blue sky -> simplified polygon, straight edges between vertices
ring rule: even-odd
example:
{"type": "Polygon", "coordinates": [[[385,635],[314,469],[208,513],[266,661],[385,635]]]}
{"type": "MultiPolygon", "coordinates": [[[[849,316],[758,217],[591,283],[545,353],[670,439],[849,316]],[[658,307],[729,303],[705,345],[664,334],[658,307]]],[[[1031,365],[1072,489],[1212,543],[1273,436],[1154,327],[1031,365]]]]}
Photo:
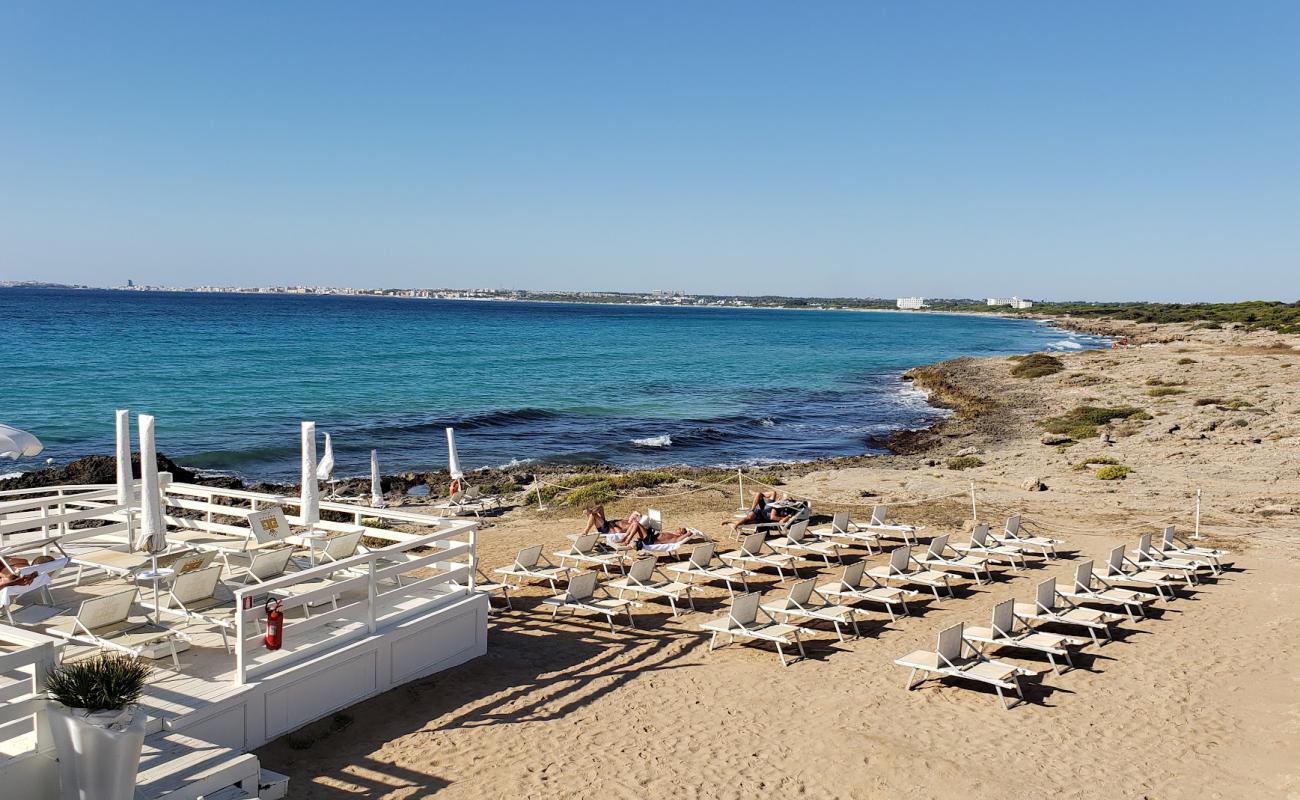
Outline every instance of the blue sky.
{"type": "Polygon", "coordinates": [[[1300,299],[1300,3],[1101,2],[691,3],[75,3],[14,0],[0,5],[0,278],[93,283],[244,284],[298,283],[367,286],[482,286],[836,295],[1021,296],[1046,298],[1209,300],[1300,299]]]}

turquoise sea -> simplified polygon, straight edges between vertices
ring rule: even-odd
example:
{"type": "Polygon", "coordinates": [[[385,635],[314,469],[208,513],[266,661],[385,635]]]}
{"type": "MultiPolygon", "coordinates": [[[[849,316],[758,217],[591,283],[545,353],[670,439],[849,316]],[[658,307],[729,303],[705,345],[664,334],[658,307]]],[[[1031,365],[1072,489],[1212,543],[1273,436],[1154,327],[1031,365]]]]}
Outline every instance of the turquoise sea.
{"type": "Polygon", "coordinates": [[[121,407],[157,415],[159,449],[184,465],[260,479],[296,479],[299,420],[314,420],[333,436],[339,476],[366,473],[370,448],[378,448],[384,472],[446,466],[443,426],[457,426],[459,451],[466,468],[535,461],[568,462],[601,461],[625,466],[755,464],[881,452],[872,442],[894,430],[924,426],[940,415],[897,378],[908,367],[962,355],[988,355],[1095,346],[1101,342],[1029,321],[954,315],[427,300],[389,298],[0,288],[0,337],[5,355],[0,373],[0,421],[38,434],[47,451],[34,461],[0,464],[0,472],[36,468],[46,456],[61,461],[113,450],[113,409],[121,407]]]}

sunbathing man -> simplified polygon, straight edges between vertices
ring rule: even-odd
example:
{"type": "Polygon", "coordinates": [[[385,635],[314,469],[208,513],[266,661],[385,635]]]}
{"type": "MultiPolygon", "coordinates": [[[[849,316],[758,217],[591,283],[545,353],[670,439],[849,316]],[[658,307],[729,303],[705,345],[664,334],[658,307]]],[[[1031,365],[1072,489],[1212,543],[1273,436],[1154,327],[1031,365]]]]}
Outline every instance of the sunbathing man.
{"type": "MultiPolygon", "coordinates": [[[[627,521],[623,520],[608,521],[606,517],[603,505],[598,505],[586,510],[587,525],[583,532],[585,534],[594,530],[602,534],[609,534],[614,532],[621,533],[627,532],[627,521]]],[[[635,518],[639,525],[640,514],[634,514],[629,517],[629,521],[635,518]]]]}
{"type": "Polygon", "coordinates": [[[744,525],[765,524],[779,522],[795,513],[793,509],[777,507],[771,505],[777,498],[777,493],[773,491],[759,491],[754,494],[752,507],[746,515],[738,520],[723,520],[722,526],[729,526],[734,529],[744,525]]]}

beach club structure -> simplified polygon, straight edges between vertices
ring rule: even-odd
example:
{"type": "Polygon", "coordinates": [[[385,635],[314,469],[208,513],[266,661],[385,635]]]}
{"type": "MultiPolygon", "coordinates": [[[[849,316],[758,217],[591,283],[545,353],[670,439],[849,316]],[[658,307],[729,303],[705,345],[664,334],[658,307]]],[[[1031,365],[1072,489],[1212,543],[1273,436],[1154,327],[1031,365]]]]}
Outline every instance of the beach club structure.
{"type": "Polygon", "coordinates": [[[139,416],[141,478],[131,477],[128,414],[119,411],[117,484],[49,487],[0,493],[0,563],[32,581],[0,588],[0,781],[3,797],[43,800],[61,797],[57,753],[48,716],[55,710],[42,693],[49,671],[100,651],[135,653],[154,667],[139,705],[147,718],[135,792],[137,799],[284,797],[288,779],[262,769],[251,749],[366,698],[485,654],[489,597],[476,589],[476,521],[320,500],[314,424],[303,423],[303,491],[295,497],[178,483],[156,469],[152,417],[139,416]],[[278,613],[276,649],[268,648],[268,619],[278,613]]]}

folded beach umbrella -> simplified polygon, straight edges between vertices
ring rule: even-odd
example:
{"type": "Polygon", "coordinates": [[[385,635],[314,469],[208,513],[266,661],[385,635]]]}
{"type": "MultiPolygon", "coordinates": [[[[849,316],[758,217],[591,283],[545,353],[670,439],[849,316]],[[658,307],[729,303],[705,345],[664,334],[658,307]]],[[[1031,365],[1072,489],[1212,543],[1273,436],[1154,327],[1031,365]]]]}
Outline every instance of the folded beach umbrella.
{"type": "Polygon", "coordinates": [[[383,494],[380,475],[378,458],[376,449],[372,449],[370,456],[371,482],[371,507],[380,508],[386,507],[383,494]]]}
{"type": "Polygon", "coordinates": [[[122,505],[128,505],[133,498],[133,478],[131,460],[129,410],[119,409],[116,413],[116,470],[117,504],[122,505]]]}
{"type": "Polygon", "coordinates": [[[27,432],[6,425],[0,424],[0,457],[7,457],[14,460],[25,457],[35,456],[42,452],[43,446],[37,437],[27,432]]]}
{"type": "Polygon", "coordinates": [[[150,415],[140,414],[138,418],[141,466],[141,526],[139,548],[155,555],[167,549],[156,455],[154,417],[150,415]]]}
{"type": "Polygon", "coordinates": [[[454,428],[446,427],[446,434],[449,451],[449,471],[452,479],[459,479],[463,478],[463,473],[460,467],[456,446],[454,428]]]}
{"type": "Polygon", "coordinates": [[[309,526],[319,523],[319,491],[316,472],[316,439],[314,422],[301,422],[301,482],[300,505],[301,524],[309,526]]]}
{"type": "Polygon", "coordinates": [[[330,433],[324,433],[324,452],[317,467],[316,472],[317,479],[323,481],[328,481],[332,478],[332,474],[335,464],[332,448],[332,442],[330,433]]]}

